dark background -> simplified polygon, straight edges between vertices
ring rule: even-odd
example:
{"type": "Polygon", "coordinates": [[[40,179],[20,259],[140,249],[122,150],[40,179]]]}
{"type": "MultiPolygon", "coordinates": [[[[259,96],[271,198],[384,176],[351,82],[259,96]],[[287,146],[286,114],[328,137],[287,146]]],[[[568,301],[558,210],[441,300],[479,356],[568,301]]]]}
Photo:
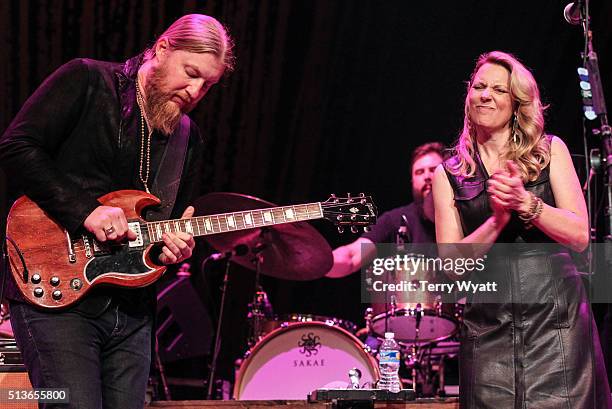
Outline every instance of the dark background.
{"type": "MultiPolygon", "coordinates": [[[[25,100],[47,75],[73,57],[123,61],[152,43],[172,21],[183,14],[198,12],[214,16],[227,25],[236,42],[237,70],[212,91],[192,114],[208,142],[202,192],[226,191],[250,194],[280,204],[325,200],[330,193],[369,192],[382,211],[410,202],[409,155],[414,146],[433,139],[452,144],[461,127],[465,85],[478,54],[496,49],[514,53],[534,71],[547,109],[547,131],[561,136],[575,153],[582,153],[582,118],[576,70],[582,48],[582,30],[565,22],[561,14],[568,0],[458,1],[212,1],[0,1],[0,130],[4,130],[25,100]]],[[[355,275],[342,279],[298,283],[266,278],[263,282],[278,312],[316,313],[360,321],[364,308],[359,299],[359,278],[355,275]]],[[[231,361],[245,350],[242,341],[245,324],[244,317],[254,274],[235,267],[230,282],[229,318],[233,332],[227,331],[222,372],[230,377],[231,361]]],[[[602,75],[608,101],[612,96],[612,1],[591,0],[591,10],[595,49],[599,54],[602,75]]],[[[217,298],[219,273],[214,270],[202,274],[194,261],[194,282],[208,303],[217,298]]],[[[314,223],[333,247],[354,240],[356,235],[338,236],[329,224],[314,223]]],[[[0,211],[6,212],[5,183],[0,174],[0,211]]]]}

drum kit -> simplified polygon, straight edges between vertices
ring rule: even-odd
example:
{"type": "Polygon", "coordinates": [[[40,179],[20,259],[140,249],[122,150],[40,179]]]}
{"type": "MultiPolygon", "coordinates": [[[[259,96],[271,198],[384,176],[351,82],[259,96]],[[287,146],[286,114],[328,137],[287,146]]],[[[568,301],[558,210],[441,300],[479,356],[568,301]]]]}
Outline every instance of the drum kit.
{"type": "MultiPolygon", "coordinates": [[[[403,362],[409,376],[403,379],[405,387],[415,389],[417,396],[444,395],[444,360],[458,353],[458,343],[453,340],[461,318],[461,309],[458,304],[448,304],[435,299],[414,303],[400,303],[374,304],[365,311],[366,328],[357,331],[357,326],[345,320],[308,314],[275,315],[266,293],[259,284],[260,274],[283,279],[304,281],[322,278],[333,264],[332,250],[326,240],[309,223],[297,222],[217,235],[206,236],[205,240],[220,253],[227,255],[229,260],[255,271],[256,285],[253,300],[249,305],[248,322],[250,328],[248,346],[244,359],[238,361],[232,398],[242,400],[305,399],[312,391],[323,388],[375,388],[379,375],[376,355],[378,346],[386,331],[394,331],[402,349],[403,362]]],[[[273,204],[253,197],[230,193],[212,193],[199,198],[195,204],[197,214],[257,209],[275,206],[273,204]]],[[[217,338],[214,348],[209,385],[213,383],[216,360],[220,346],[217,338]]],[[[220,327],[225,293],[222,289],[221,310],[218,322],[220,327]]]]}

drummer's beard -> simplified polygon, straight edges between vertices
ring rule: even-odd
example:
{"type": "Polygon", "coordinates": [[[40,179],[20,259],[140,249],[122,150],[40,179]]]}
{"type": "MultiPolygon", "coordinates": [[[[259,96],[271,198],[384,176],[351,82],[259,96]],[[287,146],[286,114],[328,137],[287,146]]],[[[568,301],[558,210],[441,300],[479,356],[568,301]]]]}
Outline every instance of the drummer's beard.
{"type": "Polygon", "coordinates": [[[421,205],[422,206],[425,196],[431,194],[431,183],[426,183],[420,190],[413,187],[412,192],[413,200],[417,205],[421,205]]]}

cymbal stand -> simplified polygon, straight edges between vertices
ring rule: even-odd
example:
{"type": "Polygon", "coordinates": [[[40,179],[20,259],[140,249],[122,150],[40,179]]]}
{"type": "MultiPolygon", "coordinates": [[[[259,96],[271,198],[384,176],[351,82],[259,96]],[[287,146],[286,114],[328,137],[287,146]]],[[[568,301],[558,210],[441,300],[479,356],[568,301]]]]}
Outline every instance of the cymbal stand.
{"type": "Polygon", "coordinates": [[[230,257],[225,259],[225,270],[221,295],[221,299],[216,331],[213,355],[210,368],[207,392],[207,399],[212,399],[214,379],[215,376],[217,363],[221,344],[221,331],[224,314],[224,309],[229,277],[230,257]]]}
{"type": "Polygon", "coordinates": [[[418,394],[417,386],[419,377],[419,371],[422,367],[421,362],[422,358],[422,354],[419,348],[420,325],[423,314],[422,304],[418,303],[412,313],[415,318],[415,335],[414,342],[410,346],[410,351],[405,362],[410,371],[413,383],[413,387],[416,393],[418,394]]]}
{"type": "MultiPolygon", "coordinates": [[[[262,240],[255,245],[250,251],[256,256],[254,262],[256,267],[255,272],[255,290],[252,303],[248,304],[248,313],[247,317],[249,325],[249,330],[248,345],[250,349],[252,347],[261,339],[263,330],[262,324],[266,317],[272,313],[272,308],[267,295],[260,283],[261,269],[261,264],[263,261],[263,257],[262,252],[266,246],[262,240]]],[[[262,229],[261,237],[265,234],[265,230],[262,229]]]]}

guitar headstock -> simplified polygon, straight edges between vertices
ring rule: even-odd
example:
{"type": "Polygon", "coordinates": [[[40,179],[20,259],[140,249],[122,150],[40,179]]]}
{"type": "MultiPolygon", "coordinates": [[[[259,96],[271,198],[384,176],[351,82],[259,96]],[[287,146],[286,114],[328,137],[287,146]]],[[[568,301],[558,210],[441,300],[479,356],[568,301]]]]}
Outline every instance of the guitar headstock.
{"type": "Polygon", "coordinates": [[[371,197],[361,193],[360,195],[352,197],[349,193],[346,197],[338,197],[332,194],[325,202],[321,202],[321,206],[323,210],[323,217],[330,221],[336,225],[340,233],[344,232],[345,227],[350,227],[353,233],[357,233],[359,227],[363,227],[366,232],[368,227],[376,222],[377,214],[377,209],[371,197]]]}

